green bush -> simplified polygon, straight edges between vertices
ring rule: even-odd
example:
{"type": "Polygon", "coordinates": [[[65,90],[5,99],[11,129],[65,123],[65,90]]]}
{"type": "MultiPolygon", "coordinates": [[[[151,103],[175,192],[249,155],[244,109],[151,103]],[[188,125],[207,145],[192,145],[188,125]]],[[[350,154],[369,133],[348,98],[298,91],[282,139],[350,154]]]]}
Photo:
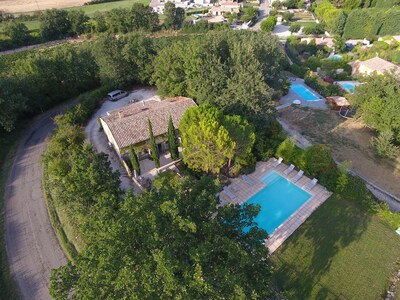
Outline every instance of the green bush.
{"type": "Polygon", "coordinates": [[[271,15],[265,19],[261,24],[260,26],[262,31],[273,31],[277,22],[277,17],[275,16],[271,16],[271,15]]]}
{"type": "Polygon", "coordinates": [[[329,147],[323,144],[316,144],[311,146],[305,151],[306,171],[310,176],[317,177],[323,174],[329,173],[335,169],[335,164],[329,147]]]}
{"type": "Polygon", "coordinates": [[[297,32],[301,29],[301,25],[298,23],[292,23],[289,28],[289,30],[291,33],[295,33],[297,32]]]}
{"type": "Polygon", "coordinates": [[[395,159],[399,154],[399,147],[395,146],[393,143],[393,133],[390,131],[384,131],[379,133],[378,137],[374,137],[371,139],[371,143],[375,151],[375,152],[379,157],[395,159]]]}
{"type": "Polygon", "coordinates": [[[305,75],[304,80],[305,78],[305,83],[317,91],[323,96],[325,97],[334,95],[337,96],[343,95],[343,92],[339,86],[328,83],[324,81],[320,78],[310,71],[305,75]]]}
{"type": "Polygon", "coordinates": [[[306,167],[305,153],[304,150],[296,146],[296,138],[294,137],[291,137],[287,138],[281,143],[277,149],[275,157],[280,157],[284,159],[285,163],[291,163],[295,165],[297,169],[302,169],[306,167]]]}
{"type": "Polygon", "coordinates": [[[324,25],[320,23],[311,26],[305,27],[303,31],[307,35],[321,34],[325,32],[324,25]]]}
{"type": "Polygon", "coordinates": [[[303,79],[307,72],[307,68],[304,67],[296,64],[293,64],[289,66],[289,71],[297,76],[303,79]]]}

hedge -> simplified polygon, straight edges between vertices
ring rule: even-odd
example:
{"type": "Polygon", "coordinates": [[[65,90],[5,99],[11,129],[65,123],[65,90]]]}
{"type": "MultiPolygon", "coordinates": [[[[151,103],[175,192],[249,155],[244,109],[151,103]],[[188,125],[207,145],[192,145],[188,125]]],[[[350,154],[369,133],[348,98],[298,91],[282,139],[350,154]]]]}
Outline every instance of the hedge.
{"type": "Polygon", "coordinates": [[[377,9],[360,9],[351,11],[348,15],[344,30],[343,36],[346,38],[359,38],[372,37],[378,35],[394,35],[400,33],[400,9],[396,8],[390,9],[389,10],[383,9],[377,9]]]}

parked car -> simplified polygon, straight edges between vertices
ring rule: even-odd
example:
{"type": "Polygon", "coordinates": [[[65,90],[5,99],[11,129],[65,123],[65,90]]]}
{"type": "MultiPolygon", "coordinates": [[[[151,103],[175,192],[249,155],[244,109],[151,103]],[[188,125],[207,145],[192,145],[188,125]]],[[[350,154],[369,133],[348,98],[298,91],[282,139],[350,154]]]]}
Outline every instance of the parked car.
{"type": "Polygon", "coordinates": [[[129,95],[129,92],[122,90],[115,90],[107,94],[107,99],[110,101],[116,101],[129,95]]]}

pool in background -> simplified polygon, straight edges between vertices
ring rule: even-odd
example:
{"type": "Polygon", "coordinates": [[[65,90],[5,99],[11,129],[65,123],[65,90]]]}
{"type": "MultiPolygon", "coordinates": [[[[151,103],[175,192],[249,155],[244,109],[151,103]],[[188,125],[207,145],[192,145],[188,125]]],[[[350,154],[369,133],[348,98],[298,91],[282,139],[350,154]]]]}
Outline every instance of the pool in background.
{"type": "Polygon", "coordinates": [[[331,60],[338,61],[342,59],[342,56],[340,55],[333,55],[328,58],[331,60]]]}
{"type": "Polygon", "coordinates": [[[296,93],[301,98],[306,101],[314,101],[321,100],[320,98],[304,86],[300,84],[293,84],[295,85],[291,85],[290,89],[296,93]]]}
{"type": "Polygon", "coordinates": [[[356,86],[360,84],[359,82],[355,81],[338,81],[337,84],[339,84],[346,92],[350,93],[354,93],[355,89],[356,86]]]}
{"type": "Polygon", "coordinates": [[[266,230],[268,234],[272,233],[294,213],[298,209],[311,198],[311,195],[283,177],[274,171],[269,171],[261,180],[268,185],[245,203],[257,205],[258,203],[261,207],[260,213],[255,219],[259,227],[266,230]]]}

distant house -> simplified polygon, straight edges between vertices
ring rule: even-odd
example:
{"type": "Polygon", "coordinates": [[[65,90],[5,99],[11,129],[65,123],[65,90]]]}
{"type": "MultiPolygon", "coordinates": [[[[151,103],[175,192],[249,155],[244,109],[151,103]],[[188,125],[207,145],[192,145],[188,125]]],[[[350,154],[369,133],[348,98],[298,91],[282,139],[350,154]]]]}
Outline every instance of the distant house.
{"type": "Polygon", "coordinates": [[[149,137],[148,120],[151,121],[154,134],[160,153],[168,149],[166,134],[168,129],[168,125],[169,117],[171,116],[176,129],[185,111],[189,108],[196,106],[195,102],[192,99],[183,97],[167,98],[162,101],[157,101],[153,100],[131,104],[121,109],[115,110],[107,113],[107,115],[100,118],[103,129],[110,143],[120,157],[128,150],[128,147],[132,145],[139,154],[144,154],[148,153],[149,145],[149,137]]]}
{"type": "Polygon", "coordinates": [[[159,14],[163,14],[164,13],[164,9],[165,3],[170,2],[174,3],[176,7],[181,7],[179,8],[187,9],[191,6],[189,6],[189,1],[173,0],[165,0],[167,1],[161,0],[151,0],[150,4],[149,5],[153,10],[155,12],[159,14]]]}
{"type": "Polygon", "coordinates": [[[330,48],[332,48],[334,45],[334,39],[332,38],[320,37],[322,38],[301,38],[301,42],[307,42],[308,45],[312,40],[315,40],[316,45],[319,46],[326,46],[330,48]]]}
{"type": "Polygon", "coordinates": [[[240,10],[238,6],[237,8],[229,7],[218,6],[214,6],[210,9],[210,13],[214,16],[222,16],[226,13],[239,13],[240,10]]]}
{"type": "Polygon", "coordinates": [[[400,67],[390,62],[385,60],[378,57],[374,57],[374,58],[363,61],[359,61],[359,60],[352,62],[348,64],[351,65],[352,69],[352,74],[359,74],[370,75],[374,72],[379,73],[377,74],[382,74],[386,71],[390,71],[389,72],[393,70],[400,80],[400,67]]]}
{"type": "Polygon", "coordinates": [[[210,13],[214,16],[220,16],[224,14],[225,13],[239,13],[241,5],[237,2],[227,1],[223,1],[219,2],[218,6],[214,6],[210,9],[210,13]]]}
{"type": "Polygon", "coordinates": [[[361,46],[363,47],[367,47],[371,46],[371,42],[365,39],[350,39],[345,41],[346,47],[351,50],[359,44],[363,45],[361,46]]]}

